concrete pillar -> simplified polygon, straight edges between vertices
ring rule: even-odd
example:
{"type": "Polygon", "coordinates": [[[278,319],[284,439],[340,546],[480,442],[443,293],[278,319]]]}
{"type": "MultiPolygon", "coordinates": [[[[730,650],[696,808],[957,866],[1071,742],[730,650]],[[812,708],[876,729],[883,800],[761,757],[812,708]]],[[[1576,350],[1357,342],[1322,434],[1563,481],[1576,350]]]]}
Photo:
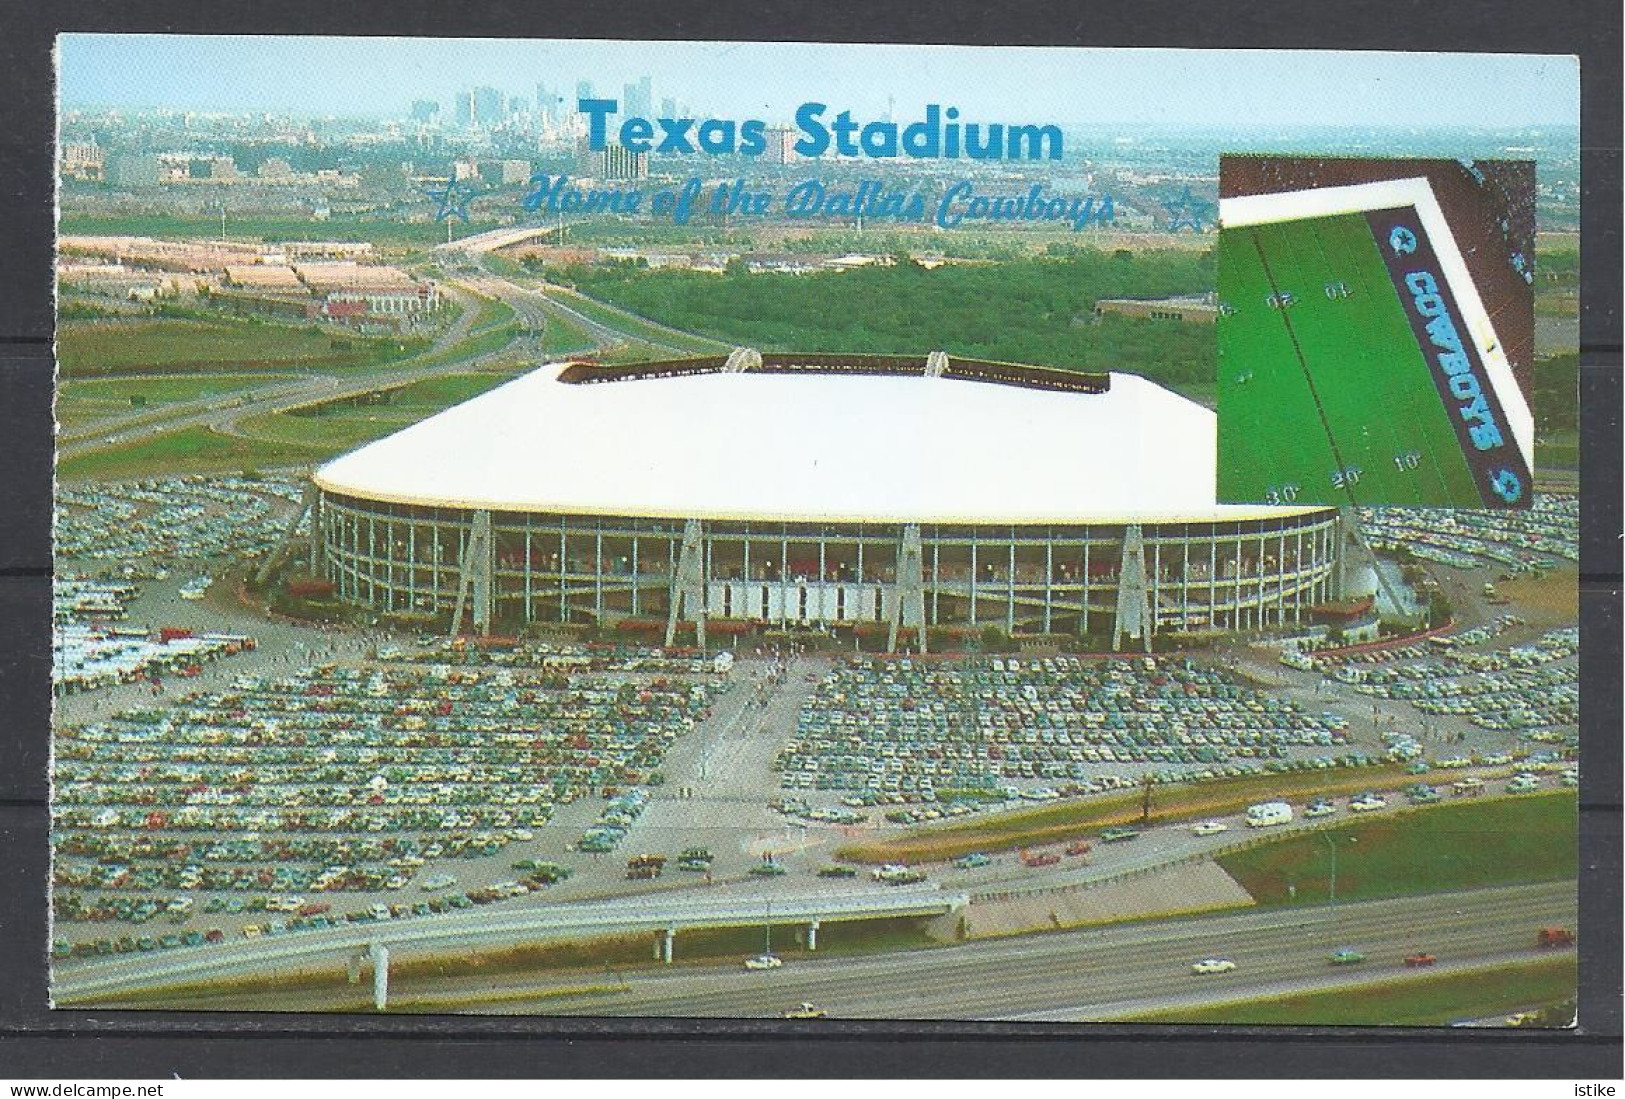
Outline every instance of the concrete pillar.
{"type": "Polygon", "coordinates": [[[816,919],[812,919],[809,924],[807,934],[807,947],[810,952],[815,952],[817,948],[817,934],[821,923],[816,919]]]}
{"type": "Polygon", "coordinates": [[[661,960],[663,955],[663,932],[657,932],[653,944],[653,958],[657,961],[661,960]]]}
{"type": "Polygon", "coordinates": [[[354,985],[359,984],[362,960],[364,956],[362,952],[357,952],[350,955],[347,964],[347,984],[354,985]]]}
{"type": "Polygon", "coordinates": [[[662,961],[668,965],[672,964],[673,958],[673,945],[675,937],[675,928],[669,928],[664,933],[662,943],[662,961]]]}
{"type": "Polygon", "coordinates": [[[373,997],[375,1009],[380,1012],[387,1009],[389,968],[389,955],[386,947],[378,943],[374,943],[369,946],[368,952],[373,964],[373,997]]]}

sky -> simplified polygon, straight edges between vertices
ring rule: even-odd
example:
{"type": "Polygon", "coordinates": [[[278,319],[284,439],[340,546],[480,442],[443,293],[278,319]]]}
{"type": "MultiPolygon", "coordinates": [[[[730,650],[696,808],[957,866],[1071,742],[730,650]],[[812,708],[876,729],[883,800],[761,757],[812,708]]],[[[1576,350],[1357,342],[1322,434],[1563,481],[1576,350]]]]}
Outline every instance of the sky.
{"type": "Polygon", "coordinates": [[[1520,127],[1579,124],[1579,65],[1566,56],[1308,51],[1225,51],[750,43],[658,43],[528,40],[71,34],[58,39],[60,100],[64,107],[169,108],[205,112],[405,117],[414,99],[436,99],[448,115],[457,91],[483,84],[533,103],[539,81],[573,99],[577,80],[590,80],[597,95],[620,99],[622,85],[651,76],[656,114],[664,96],[689,105],[702,116],[789,122],[801,102],[820,101],[865,121],[884,116],[890,103],[899,122],[917,118],[927,102],[959,106],[964,121],[1200,127],[1299,125],[1520,127]]]}

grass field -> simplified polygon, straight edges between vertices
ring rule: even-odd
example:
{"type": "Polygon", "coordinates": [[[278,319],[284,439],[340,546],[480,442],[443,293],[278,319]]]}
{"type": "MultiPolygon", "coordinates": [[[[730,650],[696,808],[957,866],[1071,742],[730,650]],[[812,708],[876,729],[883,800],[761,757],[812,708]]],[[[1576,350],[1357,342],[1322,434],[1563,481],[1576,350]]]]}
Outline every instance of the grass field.
{"type": "MultiPolygon", "coordinates": [[[[380,247],[423,251],[446,242],[446,225],[429,222],[413,223],[370,216],[340,214],[318,223],[305,216],[228,216],[227,239],[244,241],[351,240],[369,241],[380,247]]],[[[148,236],[163,239],[218,239],[221,233],[219,216],[149,215],[92,216],[64,211],[60,225],[62,235],[123,235],[148,236]]],[[[452,228],[455,237],[460,238],[497,227],[498,222],[475,217],[467,227],[459,223],[452,228]]]]}
{"type": "Polygon", "coordinates": [[[1572,791],[1554,791],[1509,798],[1447,802],[1422,810],[1282,837],[1278,842],[1222,856],[1218,861],[1260,904],[1313,903],[1328,900],[1330,841],[1337,844],[1336,892],[1338,900],[1374,899],[1485,886],[1577,879],[1577,799],[1572,791]]]}
{"type": "MultiPolygon", "coordinates": [[[[1136,790],[992,814],[957,824],[916,829],[892,838],[848,844],[836,850],[837,857],[867,863],[940,861],[977,851],[991,852],[1060,841],[1084,835],[1106,826],[1141,823],[1142,793],[1136,790]]],[[[1346,794],[1412,780],[1396,765],[1351,770],[1347,769],[1257,776],[1158,786],[1152,790],[1151,824],[1234,812],[1258,802],[1279,798],[1302,799],[1318,795],[1346,794]]]]}
{"type": "Polygon", "coordinates": [[[330,334],[313,326],[298,326],[227,318],[200,320],[167,318],[68,321],[59,328],[57,351],[63,377],[74,377],[150,373],[221,372],[223,368],[249,373],[283,369],[325,369],[363,367],[407,357],[424,346],[423,341],[330,334]]]}
{"type": "Polygon", "coordinates": [[[160,473],[177,474],[255,470],[312,463],[326,456],[327,450],[295,444],[225,436],[199,426],[156,435],[141,440],[62,459],[56,470],[62,479],[135,477],[160,473]]]}
{"type": "Polygon", "coordinates": [[[367,404],[336,402],[314,408],[265,414],[243,420],[238,427],[243,433],[272,445],[284,445],[308,449],[325,457],[335,455],[392,433],[511,379],[512,373],[487,373],[446,375],[422,380],[388,392],[387,403],[367,404]]]}
{"type": "MultiPolygon", "coordinates": [[[[1491,506],[1467,458],[1448,404],[1440,399],[1429,359],[1424,356],[1365,215],[1345,215],[1230,229],[1220,237],[1218,295],[1231,309],[1218,325],[1220,437],[1219,499],[1243,502],[1392,504],[1418,506],[1491,506]]],[[[1509,460],[1523,483],[1529,480],[1520,463],[1509,460]]]]}
{"type": "Polygon", "coordinates": [[[694,354],[712,354],[731,349],[727,343],[685,333],[647,321],[633,313],[610,306],[572,290],[550,287],[550,291],[570,308],[592,320],[626,334],[632,338],[681,348],[694,354]]]}
{"type": "Polygon", "coordinates": [[[132,401],[138,399],[143,402],[139,407],[156,408],[168,405],[224,396],[292,376],[272,373],[246,374],[195,374],[160,377],[108,379],[64,379],[57,392],[57,413],[59,421],[69,427],[105,416],[130,412],[139,408],[132,401]]]}
{"type": "Polygon", "coordinates": [[[1524,1009],[1559,1003],[1574,996],[1577,982],[1575,956],[1571,954],[1462,973],[1421,976],[1337,990],[1146,1013],[1113,1020],[1130,1022],[1253,1025],[1444,1026],[1456,1020],[1486,1018],[1524,1009]]]}

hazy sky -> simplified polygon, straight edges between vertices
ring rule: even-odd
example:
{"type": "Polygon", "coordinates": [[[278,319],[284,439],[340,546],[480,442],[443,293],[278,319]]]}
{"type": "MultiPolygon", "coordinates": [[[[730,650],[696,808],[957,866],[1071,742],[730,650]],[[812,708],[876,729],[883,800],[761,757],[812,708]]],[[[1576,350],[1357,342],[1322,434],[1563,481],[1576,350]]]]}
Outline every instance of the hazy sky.
{"type": "Polygon", "coordinates": [[[405,117],[413,99],[435,99],[447,113],[457,90],[488,84],[533,103],[538,81],[572,98],[577,80],[590,80],[598,94],[620,99],[621,87],[644,75],[652,76],[656,114],[663,96],[724,117],[788,121],[799,103],[814,99],[866,119],[882,116],[891,96],[898,120],[912,120],[928,101],[961,107],[964,120],[1204,126],[1385,125],[1502,127],[1578,123],[1579,63],[1570,56],[1257,51],[1190,51],[738,43],[634,43],[531,40],[135,35],[73,34],[59,39],[60,97],[66,107],[114,106],[405,117]]]}

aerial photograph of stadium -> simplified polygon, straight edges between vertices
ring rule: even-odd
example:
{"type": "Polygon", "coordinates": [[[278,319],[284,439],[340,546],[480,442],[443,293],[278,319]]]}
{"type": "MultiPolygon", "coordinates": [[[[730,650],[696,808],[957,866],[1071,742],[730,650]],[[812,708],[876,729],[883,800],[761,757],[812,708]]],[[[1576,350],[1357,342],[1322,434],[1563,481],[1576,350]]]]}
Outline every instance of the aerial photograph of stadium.
{"type": "Polygon", "coordinates": [[[1576,1019],[1579,878],[1578,71],[1565,59],[1477,55],[1227,55],[1207,51],[84,35],[60,39],[51,984],[56,1009],[747,1018],[795,1032],[857,1019],[1568,1028],[1576,1019]],[[1441,164],[1529,165],[1527,339],[1432,216],[1441,164]],[[1365,213],[1406,210],[1507,444],[1492,471],[1435,387],[1365,213]],[[1374,150],[1417,171],[1317,189],[1390,188],[1313,208],[1317,248],[1364,249],[1355,295],[1381,282],[1395,307],[1304,328],[1320,279],[1273,202],[1314,189],[1291,165],[1345,146],[1374,150]],[[1236,336],[1253,304],[1372,366],[1405,339],[1418,377],[1377,376],[1331,400],[1335,371],[1276,363],[1283,330],[1236,336]],[[1336,494],[1279,491],[1298,471],[1269,450],[1276,420],[1327,416],[1304,460],[1371,466],[1395,447],[1427,460],[1336,494]],[[1326,80],[1363,90],[1311,113],[1279,101],[1281,83],[1326,80]],[[1268,407],[1233,409],[1233,355],[1274,376],[1268,407]],[[1298,262],[1315,292],[1285,311],[1258,289],[1298,262]],[[1394,94],[1410,77],[1447,90],[1424,119],[1394,94]],[[1364,399],[1410,431],[1357,442],[1364,399]],[[1239,148],[1271,152],[1254,185],[1220,161],[1239,148]],[[1493,87],[1505,118],[1486,128],[1479,106],[1493,87]],[[1246,267],[1229,254],[1233,232],[1256,244],[1246,267]]]}

